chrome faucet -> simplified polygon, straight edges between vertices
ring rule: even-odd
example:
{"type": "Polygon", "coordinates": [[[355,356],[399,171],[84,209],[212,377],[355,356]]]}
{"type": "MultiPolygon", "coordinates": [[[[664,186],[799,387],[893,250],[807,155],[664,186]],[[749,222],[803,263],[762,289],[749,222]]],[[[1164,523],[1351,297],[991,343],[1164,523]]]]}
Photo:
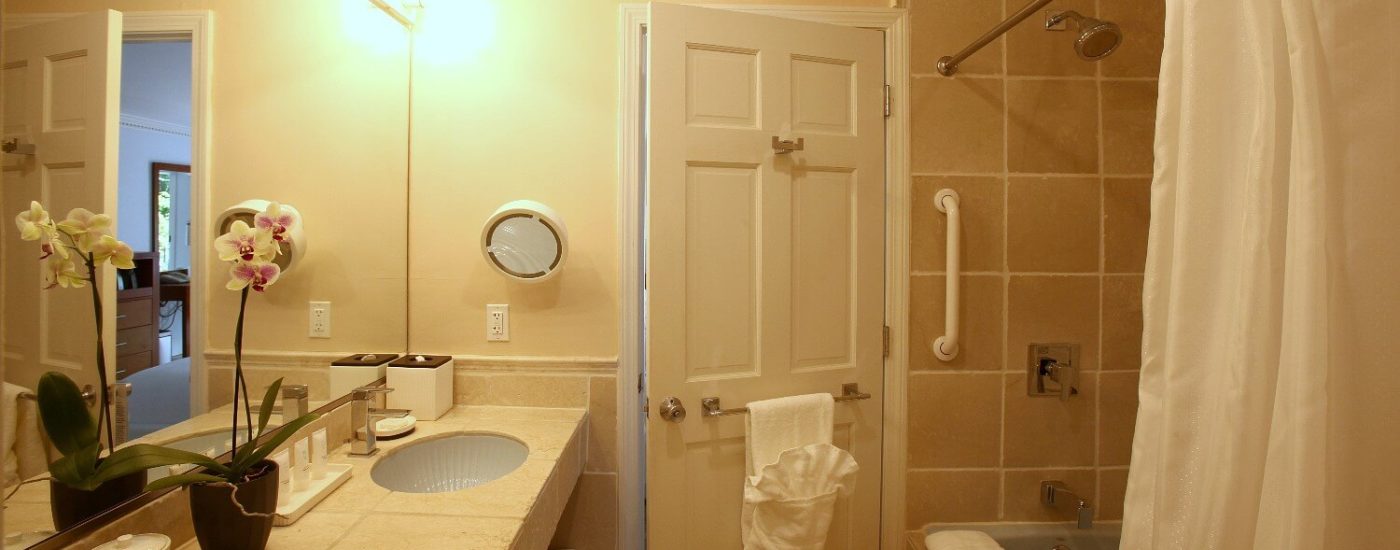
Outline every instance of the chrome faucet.
{"type": "Polygon", "coordinates": [[[403,409],[378,409],[371,406],[376,395],[391,392],[393,388],[383,387],[360,387],[352,391],[351,407],[352,425],[354,433],[349,454],[359,456],[366,456],[373,455],[378,449],[376,443],[376,424],[379,419],[388,418],[401,418],[408,415],[411,411],[403,409]]]}
{"type": "Polygon", "coordinates": [[[1050,480],[1041,482],[1040,498],[1042,505],[1059,508],[1063,508],[1073,504],[1077,519],[1077,528],[1082,529],[1090,529],[1093,525],[1094,510],[1089,501],[1073,492],[1062,481],[1050,480]]]}

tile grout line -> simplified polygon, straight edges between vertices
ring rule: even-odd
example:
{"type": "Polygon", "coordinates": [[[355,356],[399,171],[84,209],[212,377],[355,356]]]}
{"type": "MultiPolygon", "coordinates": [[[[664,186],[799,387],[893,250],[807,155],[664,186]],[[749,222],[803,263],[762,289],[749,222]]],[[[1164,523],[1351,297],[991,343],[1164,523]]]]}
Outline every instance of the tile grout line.
{"type": "MultiPolygon", "coordinates": [[[[1009,112],[1009,39],[1004,36],[999,38],[1001,42],[1002,129],[1003,160],[1002,165],[1003,206],[1001,225],[1003,255],[1002,256],[1002,316],[1001,320],[1002,336],[1001,349],[1003,371],[1007,369],[1009,358],[1006,351],[1009,344],[1009,307],[1010,302],[1009,227],[1010,181],[1009,112]]],[[[997,481],[997,520],[1004,520],[1006,513],[1006,481],[1005,468],[1006,464],[1007,376],[999,377],[1000,400],[998,430],[999,457],[997,481]]],[[[1002,1],[1002,19],[1007,17],[1006,1],[1002,1]]]]}

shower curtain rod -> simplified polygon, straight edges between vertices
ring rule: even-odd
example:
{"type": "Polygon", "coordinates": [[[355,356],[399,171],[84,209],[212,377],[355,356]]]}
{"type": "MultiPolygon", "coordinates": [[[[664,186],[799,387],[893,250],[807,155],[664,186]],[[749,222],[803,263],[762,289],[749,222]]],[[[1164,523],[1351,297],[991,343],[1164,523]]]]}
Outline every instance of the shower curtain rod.
{"type": "Polygon", "coordinates": [[[937,63],[936,67],[939,73],[945,76],[951,76],[956,73],[959,64],[976,52],[1051,2],[1053,0],[1033,0],[1024,7],[1004,20],[992,29],[953,56],[944,56],[937,63]]]}

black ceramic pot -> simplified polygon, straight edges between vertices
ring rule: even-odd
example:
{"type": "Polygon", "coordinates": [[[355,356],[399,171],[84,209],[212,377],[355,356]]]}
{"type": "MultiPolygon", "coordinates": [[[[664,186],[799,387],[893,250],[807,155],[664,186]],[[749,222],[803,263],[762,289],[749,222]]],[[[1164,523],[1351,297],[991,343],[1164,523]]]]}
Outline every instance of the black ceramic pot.
{"type": "Polygon", "coordinates": [[[76,489],[50,478],[50,501],[52,517],[56,530],[62,531],[142,493],[147,481],[147,472],[143,470],[107,481],[97,488],[91,491],[76,489]]]}
{"type": "Polygon", "coordinates": [[[235,487],[228,484],[197,484],[189,486],[190,503],[195,533],[202,550],[260,550],[265,548],[273,523],[278,491],[278,472],[276,463],[264,459],[250,469],[251,478],[235,487]]]}

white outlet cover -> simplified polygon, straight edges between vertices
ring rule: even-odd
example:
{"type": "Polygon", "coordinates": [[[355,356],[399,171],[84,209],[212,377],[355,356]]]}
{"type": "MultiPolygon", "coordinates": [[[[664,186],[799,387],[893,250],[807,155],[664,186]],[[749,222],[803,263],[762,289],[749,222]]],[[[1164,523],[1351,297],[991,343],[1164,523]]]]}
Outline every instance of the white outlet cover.
{"type": "Polygon", "coordinates": [[[326,301],[313,301],[309,303],[309,317],[308,328],[309,332],[308,336],[314,338],[331,338],[331,303],[326,301]]]}
{"type": "Polygon", "coordinates": [[[509,341],[509,304],[488,304],[486,307],[486,335],[487,341],[509,341]]]}

